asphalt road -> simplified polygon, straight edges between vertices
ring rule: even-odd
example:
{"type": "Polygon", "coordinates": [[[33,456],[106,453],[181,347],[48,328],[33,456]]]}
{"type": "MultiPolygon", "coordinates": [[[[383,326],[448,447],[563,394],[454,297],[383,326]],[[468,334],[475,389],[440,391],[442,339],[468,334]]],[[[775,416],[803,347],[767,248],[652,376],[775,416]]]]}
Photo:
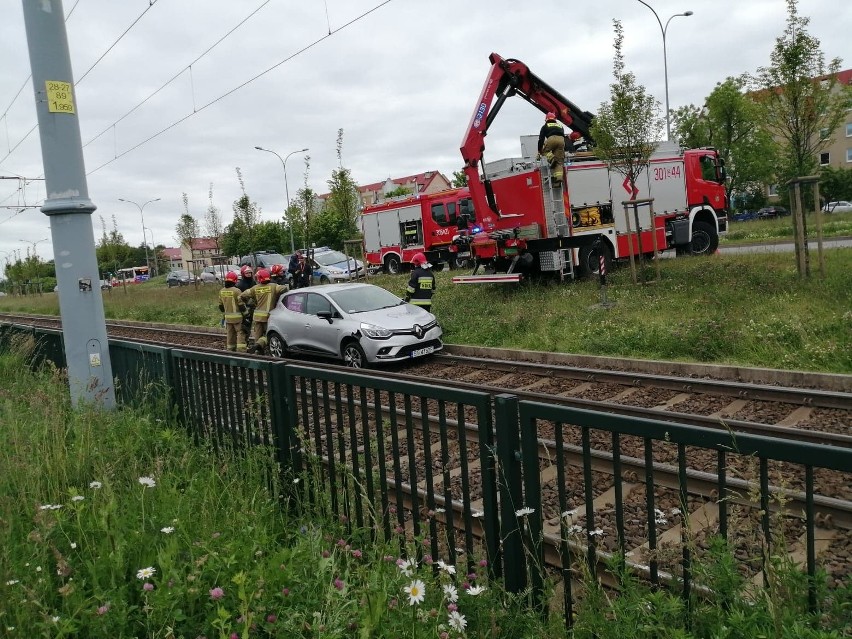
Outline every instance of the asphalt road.
{"type": "MultiPolygon", "coordinates": [[[[764,243],[743,245],[729,246],[721,245],[719,249],[720,253],[733,253],[737,254],[750,253],[795,252],[795,245],[791,242],[780,242],[778,243],[764,243]]],[[[841,238],[829,238],[823,240],[823,248],[847,248],[852,247],[852,238],[848,237],[841,238]]],[[[814,240],[809,240],[809,251],[817,251],[817,242],[814,240]]]]}

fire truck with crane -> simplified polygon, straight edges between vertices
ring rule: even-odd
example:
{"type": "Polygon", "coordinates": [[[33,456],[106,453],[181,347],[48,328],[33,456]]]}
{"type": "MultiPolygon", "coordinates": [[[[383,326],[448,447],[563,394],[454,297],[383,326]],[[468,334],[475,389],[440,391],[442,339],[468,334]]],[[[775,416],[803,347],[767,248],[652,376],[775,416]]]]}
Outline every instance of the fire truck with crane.
{"type": "Polygon", "coordinates": [[[518,95],[543,112],[552,112],[563,123],[593,145],[590,129],[594,115],[581,109],[537,77],[522,62],[492,53],[490,70],[460,148],[477,227],[460,230],[454,241],[457,252],[471,254],[475,265],[473,275],[453,277],[454,283],[500,282],[519,281],[525,274],[554,273],[562,278],[598,272],[601,256],[606,264],[641,252],[653,257],[654,233],[658,250],[675,249],[677,253],[706,254],[717,250],[719,234],[727,231],[727,206],[724,165],[714,149],[681,150],[674,145],[659,144],[638,182],[631,186],[590,151],[571,153],[564,172],[564,186],[553,180],[547,163],[535,161],[535,140],[521,140],[525,158],[486,165],[484,161],[484,138],[506,99],[518,95]],[[618,215],[623,200],[653,198],[653,207],[637,205],[631,213],[639,219],[638,229],[618,215]]]}

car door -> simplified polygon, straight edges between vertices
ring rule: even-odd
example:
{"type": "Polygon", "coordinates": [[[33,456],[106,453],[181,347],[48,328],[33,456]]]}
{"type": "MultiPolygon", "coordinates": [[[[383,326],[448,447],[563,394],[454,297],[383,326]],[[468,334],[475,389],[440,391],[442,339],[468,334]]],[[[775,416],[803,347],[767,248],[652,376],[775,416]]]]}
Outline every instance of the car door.
{"type": "Polygon", "coordinates": [[[341,321],[336,319],[329,320],[318,317],[317,313],[325,311],[336,315],[335,309],[327,298],[319,293],[307,292],[304,318],[305,324],[305,342],[308,349],[325,355],[339,356],[340,331],[341,321]]]}
{"type": "Polygon", "coordinates": [[[279,322],[277,313],[269,328],[280,328],[283,337],[290,349],[297,350],[306,350],[306,338],[304,317],[305,307],[305,293],[291,293],[283,298],[281,304],[285,310],[281,312],[279,322]]]}

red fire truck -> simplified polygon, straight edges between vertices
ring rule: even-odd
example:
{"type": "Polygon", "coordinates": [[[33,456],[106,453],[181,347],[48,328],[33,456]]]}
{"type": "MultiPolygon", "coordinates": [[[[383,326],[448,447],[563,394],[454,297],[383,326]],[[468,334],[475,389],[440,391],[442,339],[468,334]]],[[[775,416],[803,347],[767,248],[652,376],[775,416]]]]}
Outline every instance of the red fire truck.
{"type": "Polygon", "coordinates": [[[467,247],[452,242],[473,220],[473,212],[468,188],[462,188],[403,198],[396,198],[363,208],[360,218],[366,261],[371,265],[382,268],[388,273],[394,274],[399,272],[402,264],[410,264],[412,257],[422,251],[433,264],[448,263],[452,266],[463,266],[468,256],[467,247]]]}
{"type": "Polygon", "coordinates": [[[727,209],[724,167],[715,149],[697,149],[682,151],[674,145],[659,145],[636,185],[627,184],[589,151],[570,153],[565,169],[565,187],[552,182],[547,164],[536,160],[537,137],[522,138],[523,158],[484,164],[484,137],[506,98],[517,94],[543,112],[554,112],[558,119],[592,144],[590,129],[593,115],[583,111],[529,71],[523,63],[491,53],[491,68],[461,147],[478,232],[461,232],[455,241],[462,251],[467,247],[475,263],[473,275],[453,278],[456,283],[519,281],[524,274],[556,272],[561,277],[598,272],[601,255],[608,262],[642,253],[653,256],[655,235],[657,250],[676,249],[678,253],[704,254],[716,251],[719,235],[727,230],[727,209]],[[622,201],[653,198],[653,217],[650,206],[640,204],[625,217],[622,201]]]}

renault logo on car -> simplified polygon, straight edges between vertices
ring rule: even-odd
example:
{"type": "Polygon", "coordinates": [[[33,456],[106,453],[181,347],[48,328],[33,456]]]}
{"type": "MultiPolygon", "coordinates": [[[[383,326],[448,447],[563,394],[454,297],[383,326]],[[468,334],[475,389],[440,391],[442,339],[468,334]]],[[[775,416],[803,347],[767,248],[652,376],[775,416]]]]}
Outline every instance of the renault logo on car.
{"type": "Polygon", "coordinates": [[[413,325],[413,330],[415,335],[418,339],[422,339],[425,333],[425,332],[422,326],[418,324],[413,325]]]}

